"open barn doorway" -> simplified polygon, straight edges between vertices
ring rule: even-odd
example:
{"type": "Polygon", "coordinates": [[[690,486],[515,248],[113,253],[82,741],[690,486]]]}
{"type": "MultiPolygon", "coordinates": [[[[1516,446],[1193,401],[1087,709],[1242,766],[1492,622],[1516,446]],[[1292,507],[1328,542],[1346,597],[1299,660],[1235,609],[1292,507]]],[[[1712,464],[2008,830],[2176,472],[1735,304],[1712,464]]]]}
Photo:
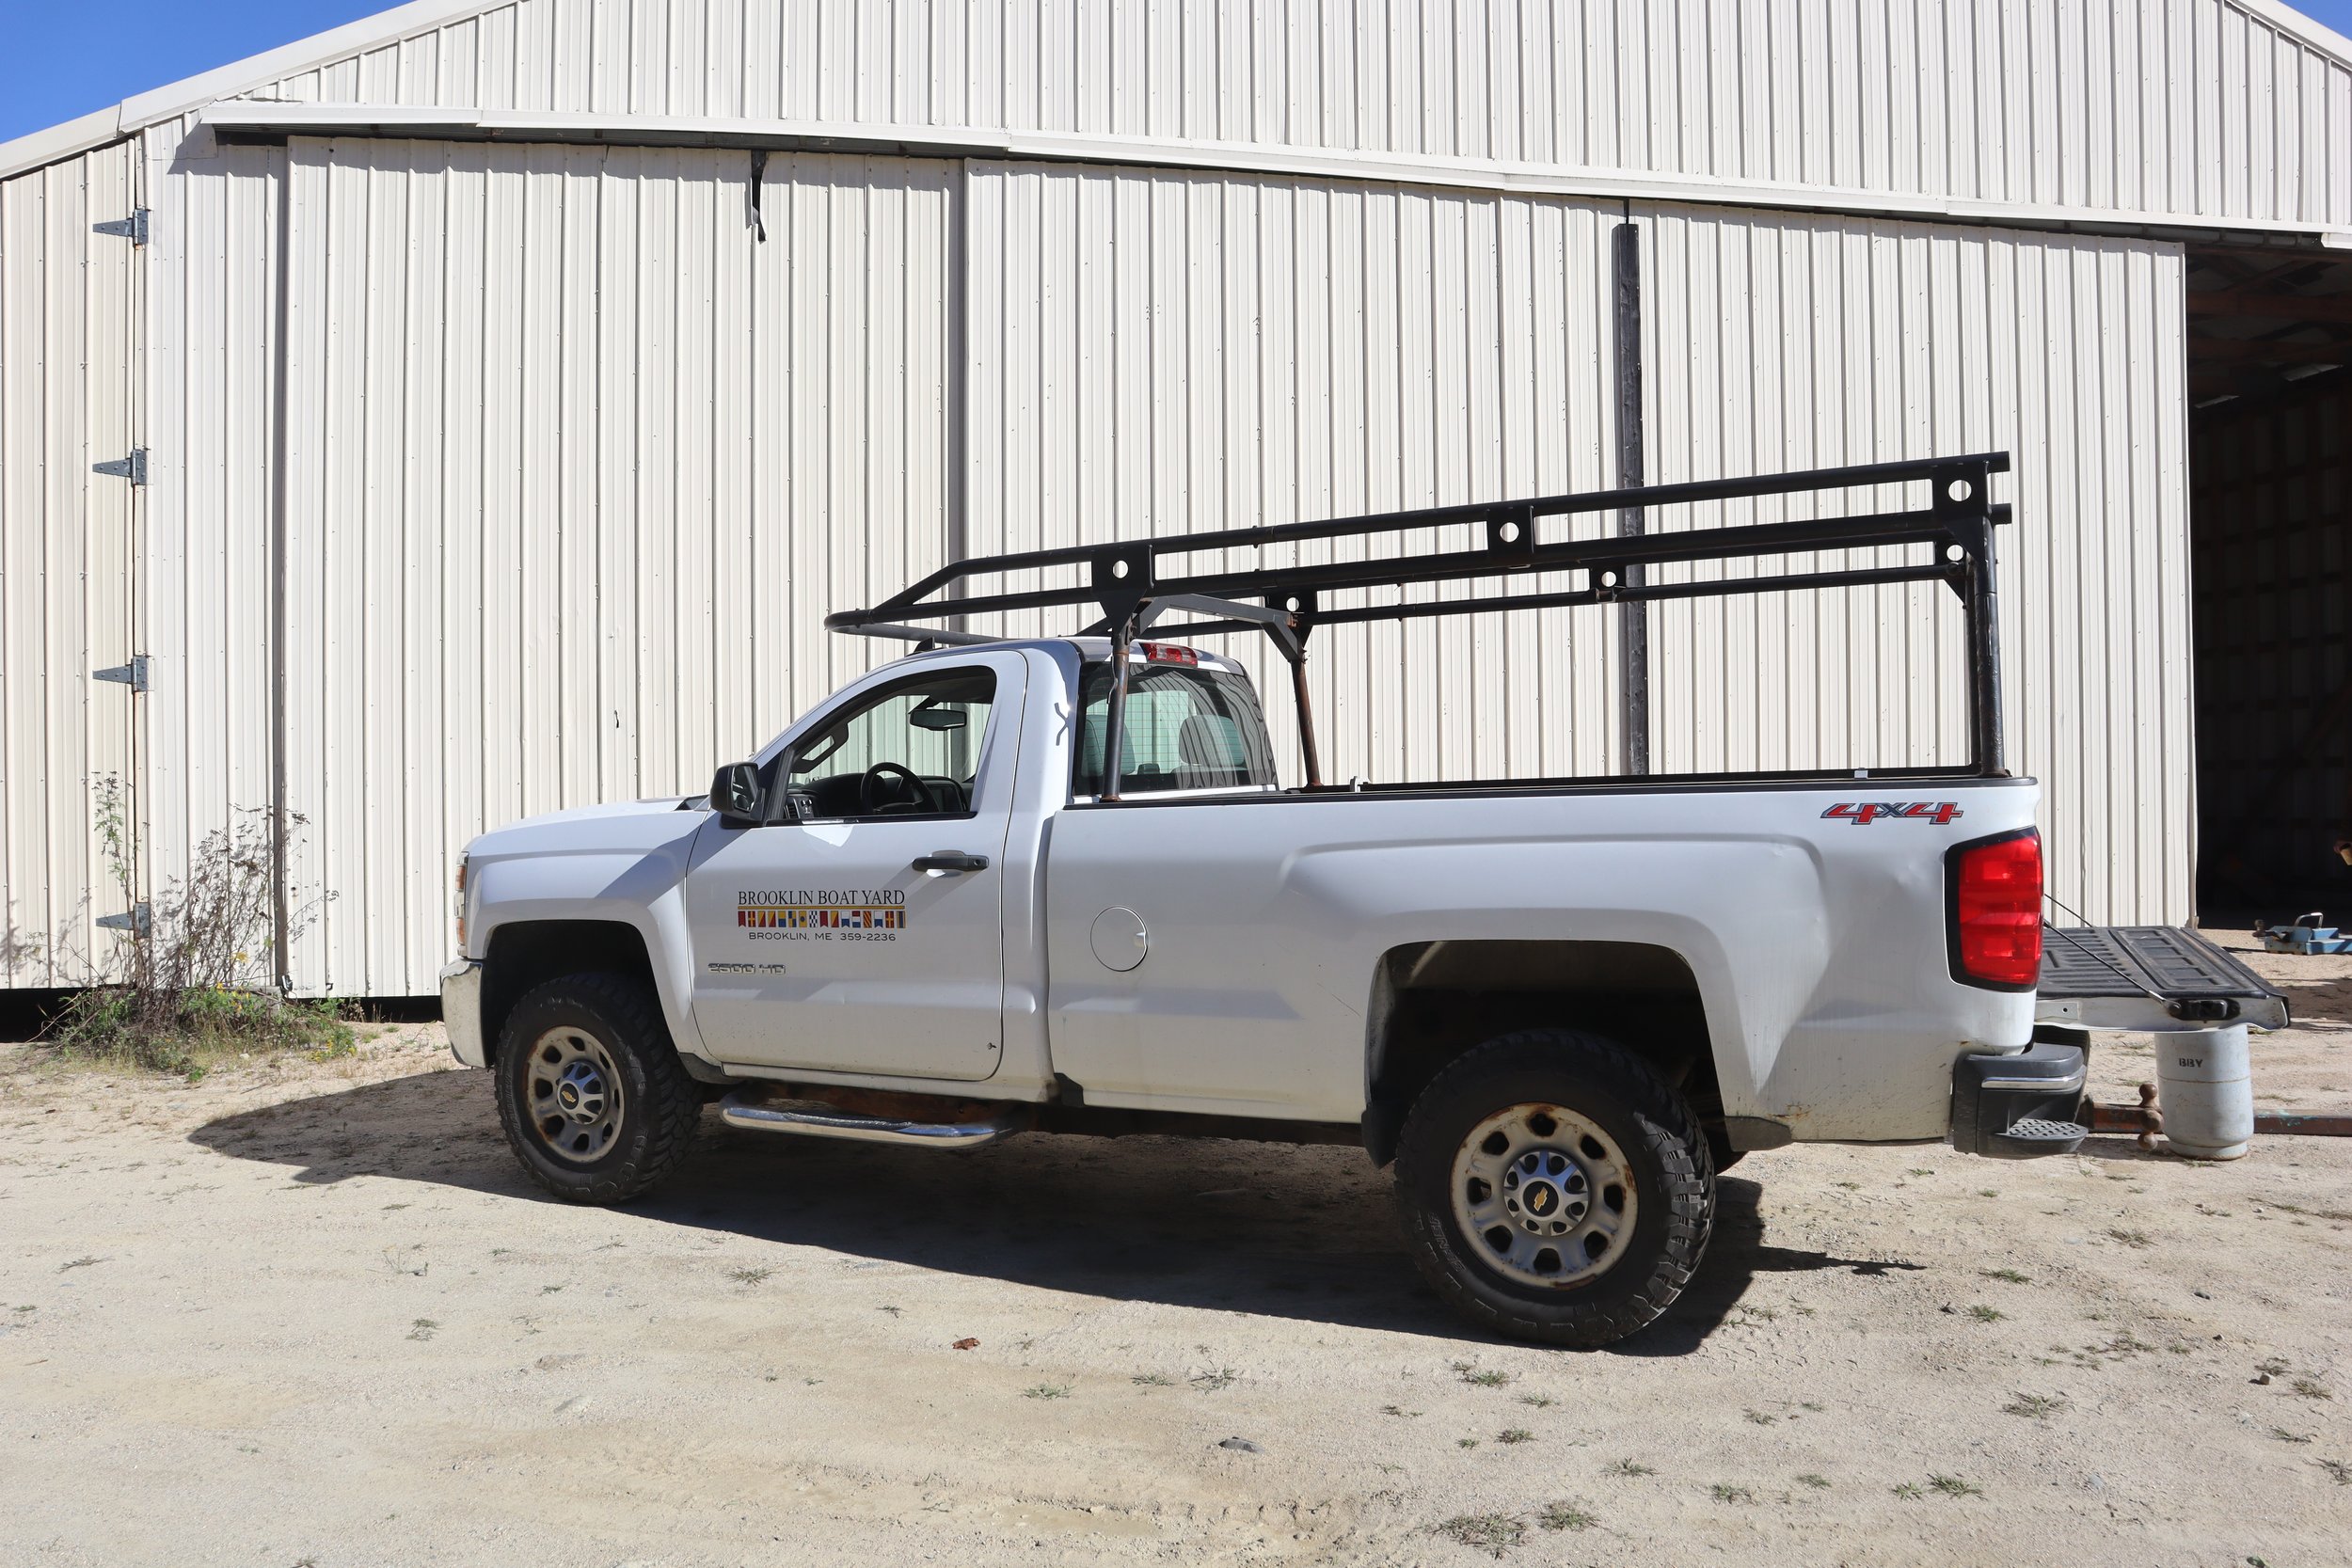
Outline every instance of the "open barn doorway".
{"type": "Polygon", "coordinates": [[[2192,534],[2200,838],[2198,862],[2200,918],[2208,926],[2286,919],[2310,909],[2352,918],[2352,257],[2337,252],[2188,246],[2188,358],[2192,428],[2192,534]]]}

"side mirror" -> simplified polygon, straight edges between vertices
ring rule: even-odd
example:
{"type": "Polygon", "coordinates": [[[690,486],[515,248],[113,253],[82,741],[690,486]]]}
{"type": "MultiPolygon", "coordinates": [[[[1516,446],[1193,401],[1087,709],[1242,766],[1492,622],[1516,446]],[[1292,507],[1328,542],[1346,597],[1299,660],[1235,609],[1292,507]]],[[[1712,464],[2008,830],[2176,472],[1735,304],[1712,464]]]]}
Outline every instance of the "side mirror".
{"type": "Polygon", "coordinates": [[[710,807],[724,819],[739,825],[752,825],[762,821],[762,793],[757,768],[750,762],[739,762],[720,768],[714,775],[709,794],[710,807]]]}

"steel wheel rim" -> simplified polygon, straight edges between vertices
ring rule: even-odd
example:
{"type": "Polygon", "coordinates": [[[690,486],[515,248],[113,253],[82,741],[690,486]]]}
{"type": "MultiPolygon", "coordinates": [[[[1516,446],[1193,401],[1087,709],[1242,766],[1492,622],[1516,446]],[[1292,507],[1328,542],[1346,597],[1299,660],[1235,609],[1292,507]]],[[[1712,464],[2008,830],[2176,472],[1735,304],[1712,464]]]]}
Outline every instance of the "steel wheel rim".
{"type": "Polygon", "coordinates": [[[542,1147],[558,1159],[576,1164],[591,1164],[611,1151],[618,1133],[625,1104],[620,1075],[610,1052],[600,1040],[576,1026],[560,1026],[544,1032],[532,1046],[524,1085],[524,1115],[542,1147]]]}
{"type": "Polygon", "coordinates": [[[1491,1115],[1471,1130],[1458,1149],[1453,1170],[1453,1213],[1479,1261],[1517,1284],[1546,1290],[1572,1289],[1589,1283],[1613,1267],[1629,1243],[1637,1216],[1638,1194],[1629,1163],[1615,1141],[1594,1121],[1565,1106],[1524,1102],[1491,1115]]]}

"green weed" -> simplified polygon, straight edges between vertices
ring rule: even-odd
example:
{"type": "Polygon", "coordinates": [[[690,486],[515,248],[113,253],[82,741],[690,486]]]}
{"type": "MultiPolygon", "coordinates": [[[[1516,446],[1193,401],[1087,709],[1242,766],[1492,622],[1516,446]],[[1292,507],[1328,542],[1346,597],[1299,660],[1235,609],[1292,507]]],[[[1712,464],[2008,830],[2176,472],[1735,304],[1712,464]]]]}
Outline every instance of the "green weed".
{"type": "Polygon", "coordinates": [[[1545,1506],[1537,1517],[1537,1523],[1546,1531],[1581,1531],[1591,1528],[1597,1522],[1595,1515],[1579,1506],[1562,1502],[1555,1502],[1545,1506]]]}
{"type": "Polygon", "coordinates": [[[1464,1545],[1487,1551],[1500,1558],[1505,1549],[1519,1544],[1525,1534],[1525,1521],[1499,1513],[1458,1515],[1434,1527],[1435,1532],[1464,1545]]]}

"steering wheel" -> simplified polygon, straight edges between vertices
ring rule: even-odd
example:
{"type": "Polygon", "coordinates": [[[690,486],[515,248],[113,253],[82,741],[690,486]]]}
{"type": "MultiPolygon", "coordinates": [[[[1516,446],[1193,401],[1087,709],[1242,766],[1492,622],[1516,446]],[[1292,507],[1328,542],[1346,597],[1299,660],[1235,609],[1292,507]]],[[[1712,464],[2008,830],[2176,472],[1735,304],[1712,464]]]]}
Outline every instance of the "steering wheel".
{"type": "Polygon", "coordinates": [[[887,807],[911,803],[927,812],[937,813],[943,809],[928,784],[911,769],[896,762],[880,762],[868,768],[860,779],[859,795],[864,813],[877,816],[887,807]],[[882,799],[880,785],[886,775],[902,781],[914,796],[912,802],[896,798],[882,799]]]}

